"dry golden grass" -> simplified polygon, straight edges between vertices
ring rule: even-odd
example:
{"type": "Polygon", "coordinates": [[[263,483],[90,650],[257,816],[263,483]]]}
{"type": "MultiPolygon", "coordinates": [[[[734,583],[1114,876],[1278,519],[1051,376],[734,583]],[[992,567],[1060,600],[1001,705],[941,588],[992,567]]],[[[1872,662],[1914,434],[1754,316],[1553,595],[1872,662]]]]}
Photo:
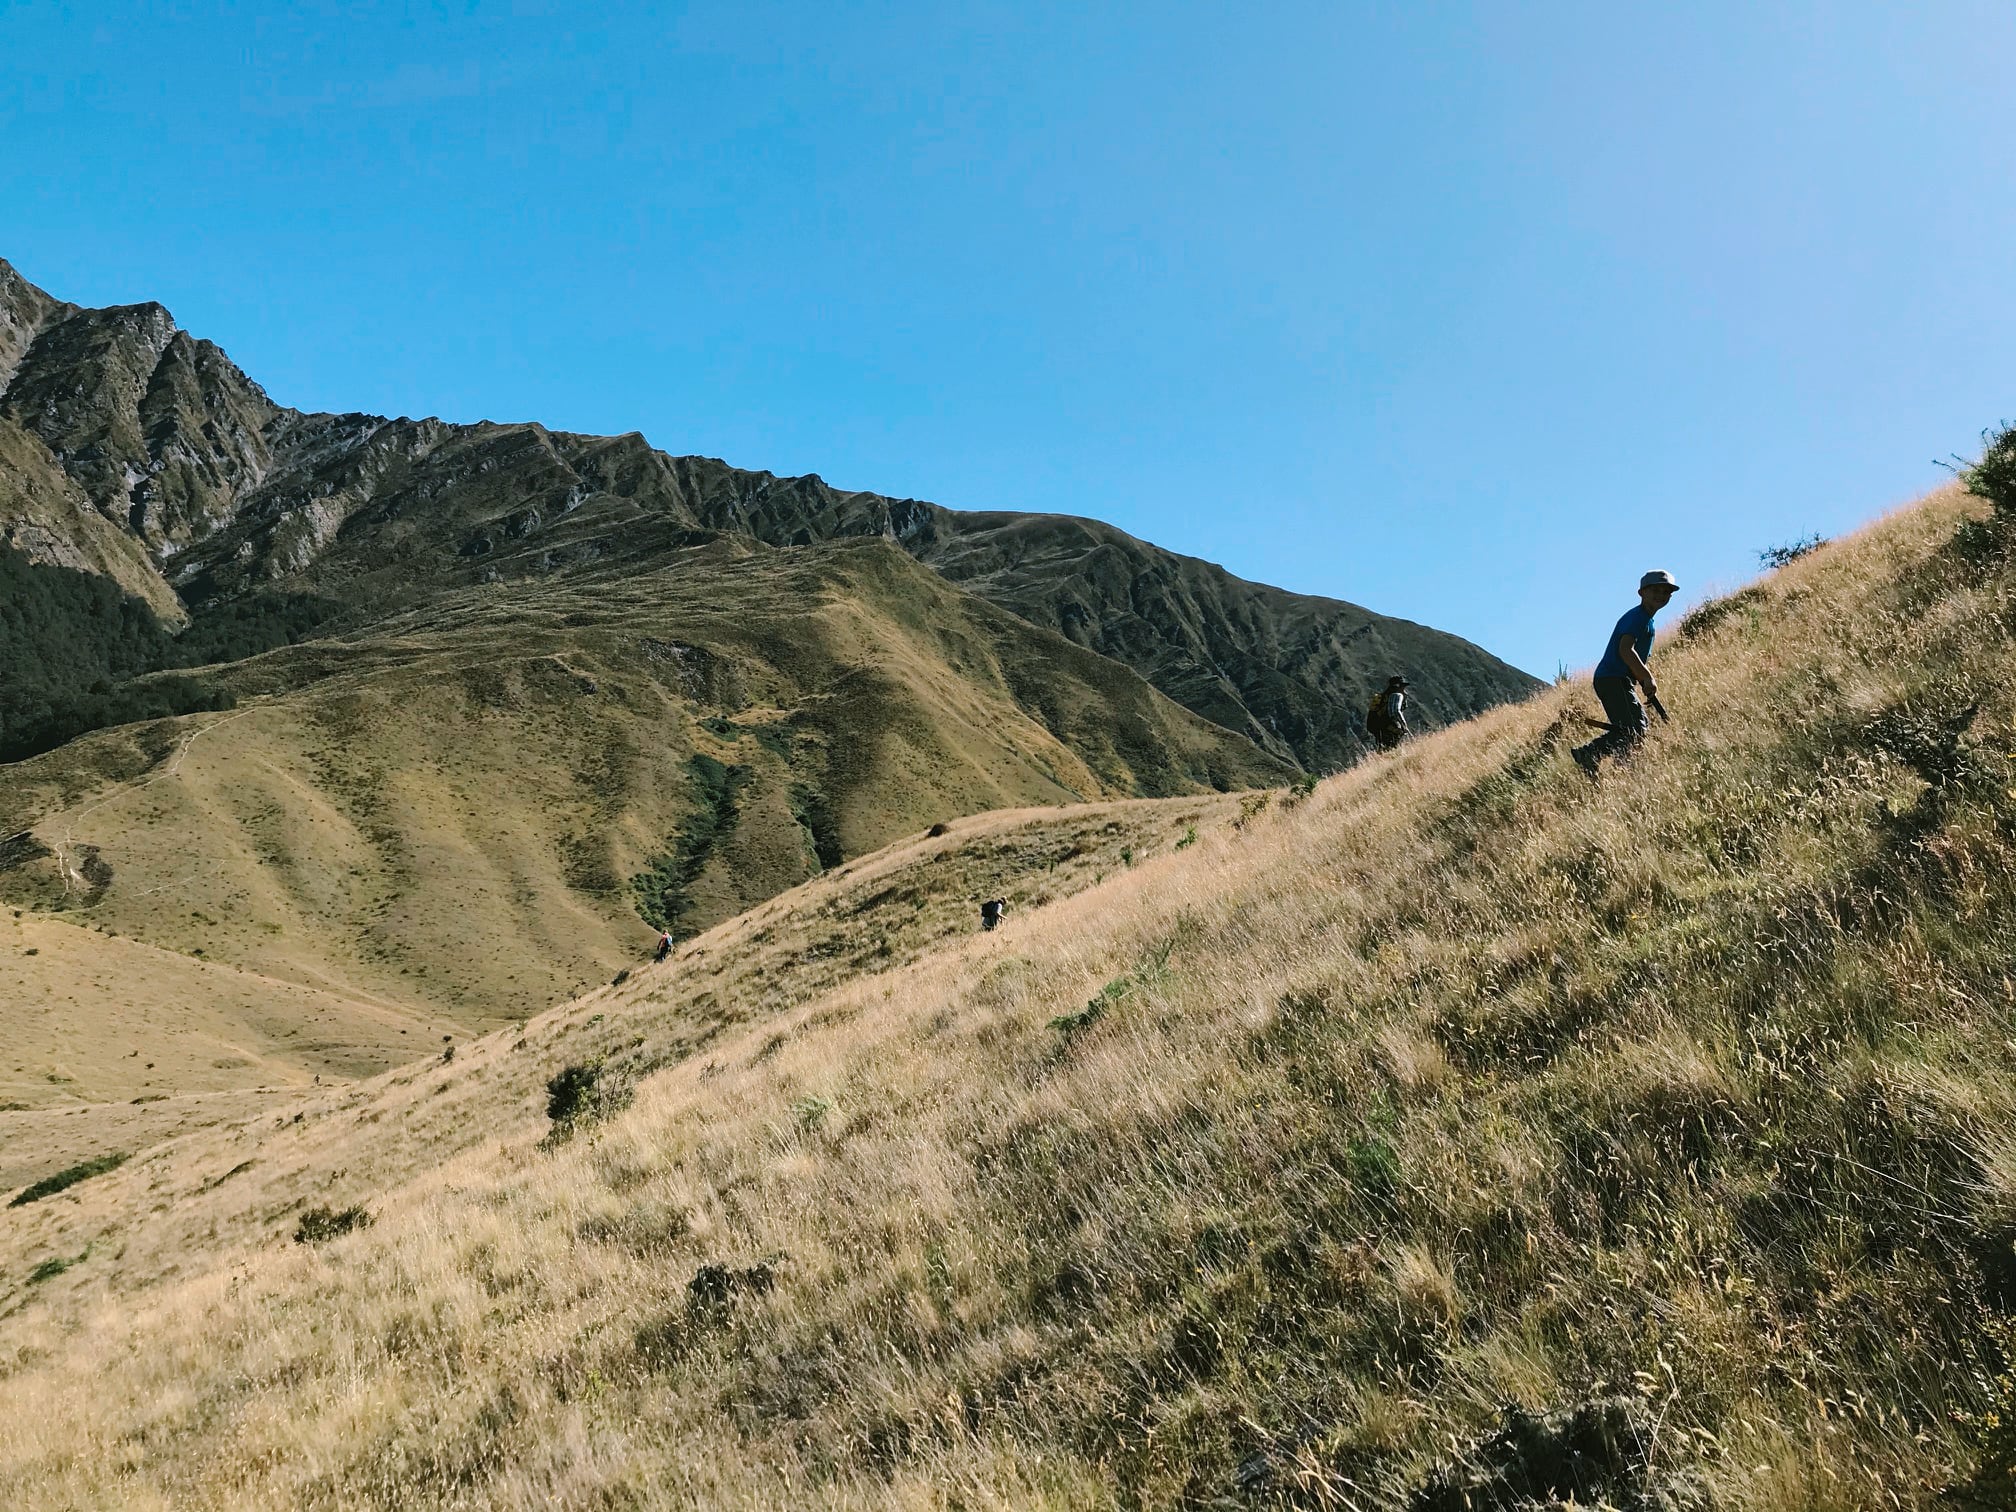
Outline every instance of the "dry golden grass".
{"type": "MultiPolygon", "coordinates": [[[[135,1247],[115,1199],[105,1210],[74,1195],[0,1226],[0,1246],[21,1245],[19,1267],[0,1266],[0,1312],[31,1294],[8,1286],[41,1259],[120,1243],[127,1279],[175,1274],[193,1245],[215,1252],[222,1241],[262,1244],[325,1193],[342,1203],[398,1183],[472,1144],[513,1132],[544,1102],[544,1083],[565,1059],[609,1064],[612,1077],[634,1078],[715,1041],[729,1026],[772,1019],[865,972],[897,968],[950,937],[974,933],[980,898],[1006,895],[1014,913],[1091,885],[1136,857],[1170,847],[1188,826],[1231,822],[1237,798],[1216,796],[1171,804],[1140,802],[989,814],[958,821],[941,837],[917,836],[850,863],[684,946],[663,966],[636,966],[624,980],[510,1033],[466,1043],[444,1036],[440,1061],[417,1063],[363,1085],[329,1083],[291,1100],[285,1088],[174,1096],[141,1104],[76,1102],[44,1110],[0,1111],[0,1137],[15,1186],[108,1151],[134,1153],[201,1128],[211,1132],[139,1163],[158,1173],[149,1190],[157,1211],[135,1247]],[[340,1170],[324,1161],[332,1126],[347,1126],[340,1170]]],[[[793,1026],[784,1021],[765,1040],[781,1044],[793,1026]]]]}
{"type": "MultiPolygon", "coordinates": [[[[348,1079],[412,1057],[426,1021],[393,1005],[322,992],[100,932],[58,916],[0,908],[0,1002],[5,1008],[5,1050],[0,1052],[0,1104],[42,1109],[126,1100],[137,1096],[309,1083],[314,1075],[348,1079]]],[[[8,1184],[7,1152],[0,1152],[0,1187],[8,1184]]]]}
{"type": "MultiPolygon", "coordinates": [[[[2016,1111],[2008,942],[2016,936],[2016,675],[2007,666],[2016,574],[2006,549],[1956,551],[1963,501],[1940,495],[1773,576],[1702,635],[1662,644],[1658,665],[1680,720],[1593,791],[1564,755],[1588,693],[1566,688],[1421,742],[1242,820],[1234,808],[1187,820],[1092,887],[1019,911],[993,936],[934,935],[874,960],[841,888],[877,889],[880,857],[772,903],[691,946],[678,963],[406,1072],[182,1139],[0,1221],[0,1504],[42,1507],[1048,1507],[1510,1505],[1492,1437],[1513,1407],[1623,1425],[1624,1452],[1582,1504],[1780,1509],[1925,1505],[1972,1474],[1965,1410],[1993,1311],[2016,1299],[2007,1133],[2016,1111]],[[554,1139],[539,1108],[543,1077],[596,1056],[642,1074],[627,1108],[554,1139]],[[376,1224],[318,1247],[287,1242],[302,1203],[368,1206],[376,1224]],[[29,1266],[84,1254],[81,1264],[29,1285],[29,1266]]],[[[955,832],[900,863],[924,880],[977,839],[955,832]]]]}

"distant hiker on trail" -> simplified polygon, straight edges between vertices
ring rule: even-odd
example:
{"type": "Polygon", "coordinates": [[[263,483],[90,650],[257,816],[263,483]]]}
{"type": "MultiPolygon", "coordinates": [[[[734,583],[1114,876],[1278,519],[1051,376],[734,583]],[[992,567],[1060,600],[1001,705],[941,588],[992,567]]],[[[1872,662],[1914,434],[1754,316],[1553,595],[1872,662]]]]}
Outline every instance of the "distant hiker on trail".
{"type": "Polygon", "coordinates": [[[983,930],[992,931],[999,925],[1005,912],[1006,899],[996,898],[984,901],[981,905],[981,919],[983,930]]]}
{"type": "Polygon", "coordinates": [[[1640,603],[1620,617],[1593,674],[1593,687],[1609,721],[1608,732],[1571,753],[1579,766],[1593,779],[1604,756],[1627,754],[1647,732],[1646,714],[1633,690],[1634,682],[1654,709],[1666,717],[1649,664],[1656,614],[1670,602],[1679,587],[1669,572],[1656,570],[1645,573],[1639,584],[1640,603]]]}
{"type": "Polygon", "coordinates": [[[1397,747],[1409,733],[1405,715],[1406,691],[1411,685],[1403,676],[1394,675],[1374,698],[1367,712],[1367,729],[1381,750],[1391,750],[1397,747]]]}
{"type": "Polygon", "coordinates": [[[663,962],[672,951],[674,942],[669,932],[662,932],[653,958],[655,963],[663,962]]]}

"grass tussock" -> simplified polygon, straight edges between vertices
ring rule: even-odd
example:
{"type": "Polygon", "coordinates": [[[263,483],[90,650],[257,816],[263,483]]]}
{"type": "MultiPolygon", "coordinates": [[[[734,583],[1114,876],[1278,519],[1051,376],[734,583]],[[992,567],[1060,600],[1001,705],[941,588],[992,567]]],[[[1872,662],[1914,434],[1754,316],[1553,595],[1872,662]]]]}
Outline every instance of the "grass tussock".
{"type": "MultiPolygon", "coordinates": [[[[140,1283],[130,1257],[0,1308],[0,1503],[319,1507],[1504,1508],[1551,1504],[1752,1509],[1984,1506],[2008,1489],[2009,1318],[2016,1305],[2016,996],[2007,963],[2016,917],[2016,545],[1957,490],[1802,556],[1660,656],[1679,720],[1593,789],[1564,755],[1587,691],[1568,687],[1422,741],[1303,793],[1142,853],[1094,887],[756,1014],[718,1018],[640,1075],[632,1101],[580,1138],[546,1145],[534,1095],[466,1154],[373,1194],[380,1225],[349,1240],[339,1269],[311,1249],[248,1239],[215,1266],[140,1283]]],[[[139,1165],[93,1190],[108,1226],[148,1220],[139,1165]]],[[[498,1086],[519,1050],[481,1042],[433,1075],[498,1086]]],[[[360,1102],[312,1159],[354,1173],[373,1110],[360,1102]]],[[[697,965],[634,1012],[689,1013],[713,981],[697,965]]],[[[763,930],[811,929],[822,893],[769,912],[763,930]]]]}

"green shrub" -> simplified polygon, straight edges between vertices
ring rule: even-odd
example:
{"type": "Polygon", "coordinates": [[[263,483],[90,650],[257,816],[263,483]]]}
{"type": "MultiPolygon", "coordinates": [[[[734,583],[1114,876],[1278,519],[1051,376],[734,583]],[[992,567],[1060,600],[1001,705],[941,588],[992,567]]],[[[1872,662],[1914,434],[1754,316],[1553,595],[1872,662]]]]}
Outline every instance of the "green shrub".
{"type": "Polygon", "coordinates": [[[1130,990],[1130,979],[1120,978],[1109,982],[1081,1009],[1054,1017],[1049,1021],[1050,1027],[1069,1037],[1099,1021],[1110,1007],[1121,1000],[1130,990]]]}
{"type": "Polygon", "coordinates": [[[547,1082],[548,1103],[547,1115],[555,1124],[570,1122],[590,1106],[600,1071],[599,1062],[566,1067],[547,1082]]]}
{"type": "Polygon", "coordinates": [[[371,1214],[358,1205],[339,1210],[324,1206],[317,1206],[304,1213],[294,1235],[295,1243],[316,1243],[325,1242],[356,1230],[371,1226],[374,1220],[371,1214]]]}
{"type": "Polygon", "coordinates": [[[9,1208],[19,1207],[59,1193],[84,1180],[111,1171],[125,1162],[129,1157],[124,1153],[112,1153],[81,1162],[32,1184],[15,1195],[8,1204],[9,1208]]]}
{"type": "Polygon", "coordinates": [[[1780,569],[1810,554],[1827,543],[1827,539],[1816,532],[1786,543],[1765,548],[1757,553],[1759,564],[1768,570],[1780,569]]]}
{"type": "Polygon", "coordinates": [[[84,1260],[88,1254],[88,1251],[73,1258],[55,1257],[40,1262],[28,1275],[28,1284],[37,1285],[58,1276],[84,1260]]]}
{"type": "Polygon", "coordinates": [[[576,1128],[608,1118],[630,1104],[636,1067],[623,1074],[614,1074],[600,1061],[567,1066],[547,1081],[547,1114],[554,1124],[547,1137],[552,1144],[565,1140],[576,1128]]]}
{"type": "Polygon", "coordinates": [[[1988,502],[1999,517],[2016,517],[2016,425],[2006,424],[1983,432],[1983,452],[1976,462],[1960,470],[1959,476],[1967,492],[1988,502]]]}

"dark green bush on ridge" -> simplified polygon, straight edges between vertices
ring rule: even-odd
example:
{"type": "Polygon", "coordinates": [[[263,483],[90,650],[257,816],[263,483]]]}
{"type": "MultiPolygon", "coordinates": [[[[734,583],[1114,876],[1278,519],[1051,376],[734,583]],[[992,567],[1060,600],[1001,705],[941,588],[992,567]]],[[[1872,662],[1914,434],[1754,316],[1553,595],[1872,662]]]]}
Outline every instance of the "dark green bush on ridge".
{"type": "Polygon", "coordinates": [[[2006,425],[1983,432],[1983,452],[1975,463],[1960,470],[1959,476],[1967,492],[1988,502],[1998,515],[2016,517],[2016,425],[2006,425]]]}
{"type": "Polygon", "coordinates": [[[1789,542],[1764,548],[1757,553],[1759,564],[1768,570],[1780,569],[1808,555],[1827,544],[1827,539],[1816,532],[1789,542]]]}

